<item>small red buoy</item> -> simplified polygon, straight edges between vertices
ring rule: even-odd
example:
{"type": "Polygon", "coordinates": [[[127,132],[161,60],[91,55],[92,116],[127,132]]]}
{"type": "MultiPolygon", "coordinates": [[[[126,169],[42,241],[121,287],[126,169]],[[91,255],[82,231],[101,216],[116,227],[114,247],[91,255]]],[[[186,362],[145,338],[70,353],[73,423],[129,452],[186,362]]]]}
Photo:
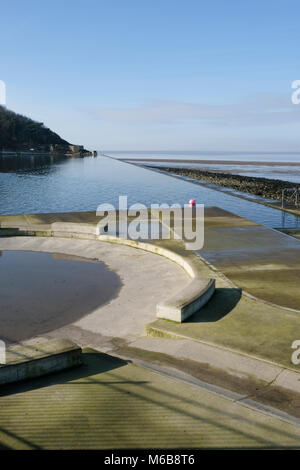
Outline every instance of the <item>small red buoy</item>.
{"type": "Polygon", "coordinates": [[[196,201],[193,199],[192,198],[189,202],[189,206],[192,207],[194,207],[196,205],[196,201]]]}

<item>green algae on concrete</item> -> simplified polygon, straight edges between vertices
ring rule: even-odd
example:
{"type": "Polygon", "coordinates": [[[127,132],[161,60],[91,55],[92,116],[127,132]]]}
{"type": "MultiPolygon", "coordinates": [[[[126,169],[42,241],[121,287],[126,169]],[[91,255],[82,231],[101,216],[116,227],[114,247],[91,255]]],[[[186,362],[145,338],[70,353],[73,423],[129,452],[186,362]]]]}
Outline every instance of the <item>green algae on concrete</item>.
{"type": "Polygon", "coordinates": [[[258,224],[245,225],[242,217],[238,225],[236,219],[232,219],[234,223],[229,225],[230,215],[225,222],[219,220],[219,225],[215,226],[214,217],[206,217],[205,222],[205,240],[204,247],[198,253],[203,259],[223,273],[238,287],[260,299],[285,307],[300,310],[300,289],[298,288],[300,279],[300,242],[295,238],[258,224]]]}
{"type": "MultiPolygon", "coordinates": [[[[159,253],[160,246],[171,251],[185,260],[202,278],[217,278],[217,291],[206,306],[197,313],[185,324],[180,325],[162,320],[157,320],[148,327],[149,333],[163,336],[170,335],[190,338],[239,351],[298,371],[299,368],[291,363],[291,343],[300,337],[300,312],[293,311],[273,305],[268,302],[300,310],[300,289],[297,288],[299,276],[300,260],[300,242],[296,239],[215,207],[205,207],[205,243],[203,249],[196,253],[184,250],[184,244],[175,240],[148,241],[153,244],[153,252],[159,253]],[[247,296],[245,292],[260,298],[263,302],[247,296]],[[239,288],[244,291],[241,297],[239,288]]],[[[99,219],[94,212],[86,213],[52,214],[39,214],[15,216],[0,216],[0,226],[5,228],[36,225],[51,228],[51,224],[63,222],[95,225],[99,219]]]]}
{"type": "Polygon", "coordinates": [[[37,379],[30,384],[19,384],[2,389],[0,400],[0,445],[2,449],[76,449],[189,448],[254,448],[299,447],[300,437],[300,429],[297,425],[248,407],[229,398],[218,396],[203,389],[183,383],[167,376],[136,366],[114,357],[90,351],[83,353],[83,367],[44,378],[37,379]]]}
{"type": "Polygon", "coordinates": [[[0,385],[26,380],[81,365],[82,361],[81,348],[76,345],[69,340],[63,339],[53,339],[51,340],[45,340],[31,344],[17,344],[9,347],[6,352],[6,357],[5,364],[0,364],[0,385]]]}
{"type": "Polygon", "coordinates": [[[148,335],[161,337],[186,338],[235,351],[273,363],[300,372],[300,366],[294,365],[291,360],[293,351],[291,347],[294,340],[299,339],[300,331],[300,316],[298,312],[289,311],[264,303],[243,295],[238,289],[228,287],[217,279],[217,286],[224,285],[216,288],[215,294],[208,304],[190,318],[187,322],[180,324],[159,319],[147,325],[146,330],[148,335]]]}

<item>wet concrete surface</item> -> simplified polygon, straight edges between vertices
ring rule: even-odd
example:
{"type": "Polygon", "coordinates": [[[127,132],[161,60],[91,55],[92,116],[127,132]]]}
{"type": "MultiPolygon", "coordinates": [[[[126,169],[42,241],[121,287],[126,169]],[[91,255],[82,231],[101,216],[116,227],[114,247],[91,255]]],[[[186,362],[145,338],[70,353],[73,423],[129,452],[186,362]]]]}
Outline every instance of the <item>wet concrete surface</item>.
{"type": "Polygon", "coordinates": [[[198,251],[198,255],[224,273],[236,286],[260,299],[285,307],[300,310],[300,242],[296,238],[251,222],[246,219],[233,217],[230,213],[218,209],[219,217],[208,211],[205,218],[205,233],[203,250],[198,251]]]}
{"type": "MultiPolygon", "coordinates": [[[[170,294],[170,286],[174,289],[181,287],[185,279],[177,266],[160,257],[127,247],[111,245],[97,241],[31,237],[13,237],[0,240],[1,249],[13,246],[17,249],[54,250],[64,253],[101,258],[124,279],[124,286],[116,299],[76,323],[52,332],[53,336],[70,337],[84,345],[95,343],[95,347],[108,351],[129,353],[135,347],[127,346],[133,335],[140,335],[146,322],[155,316],[154,309],[156,299],[170,294]],[[102,348],[106,341],[107,348],[102,348]]],[[[248,359],[258,358],[290,368],[291,345],[299,330],[299,312],[291,312],[251,299],[232,287],[220,272],[213,271],[218,283],[216,294],[203,310],[198,312],[192,321],[180,324],[156,320],[158,334],[163,337],[163,327],[170,333],[181,334],[185,341],[189,338],[199,342],[208,343],[220,349],[223,361],[225,349],[239,351],[248,359]]],[[[297,265],[298,244],[292,245],[290,239],[281,234],[280,238],[272,231],[263,227],[256,230],[257,224],[216,208],[208,208],[205,212],[206,238],[203,255],[215,257],[214,265],[223,264],[226,276],[232,279],[235,271],[245,272],[245,290],[249,291],[251,275],[265,270],[267,266],[260,262],[262,254],[273,270],[280,271],[283,265],[278,258],[274,259],[275,254],[282,251],[279,258],[286,259],[289,251],[289,258],[294,264],[286,263],[285,270],[294,269],[297,265]],[[238,264],[240,254],[244,254],[244,261],[238,264]],[[249,234],[242,240],[240,235],[244,232],[249,234]],[[253,230],[252,236],[247,232],[253,230]]],[[[197,363],[186,357],[182,361],[182,351],[175,350],[181,365],[166,357],[168,350],[163,343],[164,360],[170,360],[172,365],[199,377],[203,380],[215,382],[231,389],[232,377],[236,372],[231,360],[229,366],[232,373],[227,382],[223,377],[216,376],[215,371],[198,371],[202,366],[207,368],[207,363],[191,345],[191,352],[197,363]]],[[[99,414],[94,408],[89,416],[81,409],[91,409],[89,403],[83,403],[82,398],[90,399],[90,383],[96,386],[95,392],[100,399],[98,377],[85,380],[81,393],[75,396],[67,413],[60,409],[56,414],[66,423],[66,415],[70,415],[70,422],[74,424],[74,416],[83,417],[83,424],[99,414]]],[[[252,389],[246,380],[242,386],[251,394],[261,394],[260,403],[265,401],[275,406],[277,402],[289,401],[283,409],[289,412],[300,405],[293,397],[278,395],[278,390],[268,389],[252,382],[252,389]]],[[[283,301],[282,293],[294,295],[286,282],[277,287],[278,300],[283,301]]],[[[260,281],[262,298],[273,288],[262,274],[260,281]]],[[[12,402],[3,422],[7,422],[18,407],[12,402]]],[[[47,416],[47,421],[53,419],[53,436],[57,437],[58,423],[54,415],[47,416]]],[[[284,445],[281,420],[276,426],[281,446],[284,445]]],[[[40,397],[34,396],[28,402],[28,410],[36,402],[40,408],[40,397]]],[[[108,429],[112,429],[115,437],[114,423],[104,423],[103,430],[106,437],[108,429]]],[[[146,421],[135,400],[130,406],[142,416],[142,422],[146,421]]],[[[120,410],[116,409],[117,438],[119,439],[120,410]]],[[[211,275],[211,269],[203,262],[203,274],[211,275]]],[[[216,423],[225,422],[218,409],[216,423]]],[[[215,350],[209,356],[216,367],[215,350]]],[[[117,397],[113,405],[123,403],[122,397],[117,397]]],[[[126,371],[125,381],[132,387],[132,381],[128,380],[129,375],[126,371]]],[[[22,434],[23,430],[19,428],[9,431],[22,434]]],[[[180,437],[185,429],[180,422],[180,437]]],[[[233,420],[240,423],[245,420],[238,417],[233,420]]],[[[10,403],[3,403],[5,413],[10,403]]],[[[196,404],[205,403],[202,396],[196,404]]],[[[198,448],[202,436],[195,441],[198,448]]],[[[128,406],[126,402],[125,419],[128,414],[128,406]]],[[[240,284],[243,280],[237,277],[236,284],[240,284]]],[[[253,413],[250,417],[253,433],[253,413]]],[[[70,215],[71,222],[78,215],[70,215]]],[[[193,257],[194,253],[188,252],[186,256],[193,257]]],[[[24,394],[20,394],[23,407],[24,394]]],[[[153,417],[153,407],[148,414],[153,417]]],[[[126,390],[126,397],[133,395],[126,390]]],[[[80,215],[80,219],[84,222],[84,214],[80,215]]],[[[111,388],[108,396],[111,404],[111,388]]],[[[78,422],[76,427],[81,428],[82,424],[78,422]]],[[[192,442],[188,434],[188,445],[192,442]]],[[[41,436],[37,425],[37,435],[41,436]]],[[[223,429],[221,435],[224,446],[223,429]]],[[[205,429],[204,436],[209,435],[205,429]]],[[[214,445],[218,442],[213,438],[214,445]]],[[[86,441],[91,443],[91,437],[86,441]]]]}

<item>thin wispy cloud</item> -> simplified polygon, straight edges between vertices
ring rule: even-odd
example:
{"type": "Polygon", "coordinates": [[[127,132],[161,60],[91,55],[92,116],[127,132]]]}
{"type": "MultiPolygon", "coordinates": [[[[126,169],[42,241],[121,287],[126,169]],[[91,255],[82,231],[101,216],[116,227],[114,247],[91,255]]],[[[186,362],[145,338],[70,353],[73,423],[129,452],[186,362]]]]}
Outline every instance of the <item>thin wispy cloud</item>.
{"type": "Polygon", "coordinates": [[[115,122],[131,124],[176,124],[184,123],[188,121],[197,121],[216,126],[274,126],[300,122],[300,107],[292,104],[290,95],[277,94],[273,93],[263,93],[250,97],[239,103],[218,105],[212,104],[186,102],[173,100],[159,100],[150,102],[136,107],[120,108],[89,108],[84,110],[97,119],[106,122],[115,122]]]}

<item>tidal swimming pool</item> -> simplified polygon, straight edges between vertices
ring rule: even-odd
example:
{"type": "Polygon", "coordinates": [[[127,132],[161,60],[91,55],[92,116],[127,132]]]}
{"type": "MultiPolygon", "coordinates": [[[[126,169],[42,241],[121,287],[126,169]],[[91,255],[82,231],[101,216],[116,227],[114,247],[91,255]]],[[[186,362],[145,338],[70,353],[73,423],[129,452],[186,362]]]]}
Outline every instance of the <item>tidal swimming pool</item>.
{"type": "Polygon", "coordinates": [[[85,211],[96,211],[100,204],[109,203],[118,208],[119,196],[125,194],[128,198],[128,205],[139,203],[146,205],[166,203],[170,205],[175,203],[183,205],[191,199],[196,199],[197,203],[209,206],[217,206],[241,216],[274,228],[281,227],[300,227],[300,218],[287,213],[208,188],[130,164],[102,156],[94,157],[75,158],[32,155],[30,156],[0,156],[0,214],[14,214],[85,211]]]}
{"type": "Polygon", "coordinates": [[[57,329],[74,322],[118,296],[122,283],[118,275],[107,268],[105,264],[98,261],[72,257],[59,254],[25,251],[2,251],[0,258],[0,283],[1,287],[0,304],[0,335],[2,340],[8,343],[18,342],[57,329]]]}

